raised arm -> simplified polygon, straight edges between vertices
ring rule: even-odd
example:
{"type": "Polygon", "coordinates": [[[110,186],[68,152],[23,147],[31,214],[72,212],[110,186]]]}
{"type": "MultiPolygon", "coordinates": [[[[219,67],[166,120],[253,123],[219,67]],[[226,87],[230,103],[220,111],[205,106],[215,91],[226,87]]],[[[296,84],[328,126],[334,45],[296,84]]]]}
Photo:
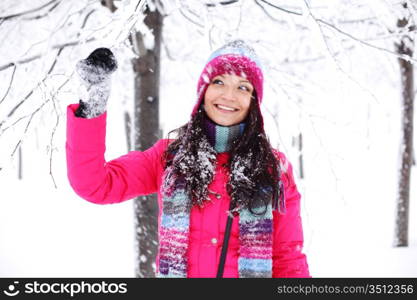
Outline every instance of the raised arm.
{"type": "Polygon", "coordinates": [[[69,105],[67,109],[67,136],[66,149],[68,178],[73,189],[81,197],[91,202],[103,204],[120,202],[141,195],[157,192],[157,182],[161,167],[162,141],[156,144],[145,152],[133,151],[123,156],[108,162],[105,161],[106,111],[106,107],[111,85],[110,75],[117,69],[117,62],[112,52],[106,48],[97,48],[87,58],[79,61],[75,67],[80,81],[80,103],[69,105]]]}
{"type": "Polygon", "coordinates": [[[74,113],[78,109],[78,104],[68,105],[67,112],[67,139],[66,143],[67,171],[70,184],[76,193],[83,198],[91,202],[100,204],[115,203],[143,195],[157,192],[158,178],[162,167],[161,158],[166,140],[160,140],[153,146],[144,152],[132,151],[116,159],[106,162],[104,157],[105,149],[106,117],[106,112],[95,118],[88,119],[76,117],[74,113]]]}

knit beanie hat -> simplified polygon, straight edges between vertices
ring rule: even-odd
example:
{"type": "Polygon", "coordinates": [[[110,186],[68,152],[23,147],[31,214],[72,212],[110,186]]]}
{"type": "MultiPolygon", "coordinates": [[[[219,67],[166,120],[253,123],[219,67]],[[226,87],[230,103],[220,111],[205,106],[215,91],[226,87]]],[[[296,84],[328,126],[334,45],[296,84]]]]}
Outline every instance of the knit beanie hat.
{"type": "Polygon", "coordinates": [[[254,50],[243,41],[241,40],[235,40],[223,46],[212,53],[207,62],[199,78],[197,88],[197,102],[193,108],[192,115],[195,115],[203,101],[206,90],[214,77],[224,74],[231,74],[243,77],[249,80],[253,86],[256,93],[257,100],[260,106],[262,101],[263,93],[263,75],[260,62],[254,50]]]}

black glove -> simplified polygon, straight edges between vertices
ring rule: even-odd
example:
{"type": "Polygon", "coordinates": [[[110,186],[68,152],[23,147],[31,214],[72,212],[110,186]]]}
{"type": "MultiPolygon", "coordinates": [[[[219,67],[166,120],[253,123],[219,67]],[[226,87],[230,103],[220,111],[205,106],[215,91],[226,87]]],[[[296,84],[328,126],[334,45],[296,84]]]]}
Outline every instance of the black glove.
{"type": "Polygon", "coordinates": [[[93,118],[98,116],[106,111],[107,101],[110,93],[111,85],[111,75],[117,68],[117,62],[112,52],[106,48],[99,48],[95,50],[85,59],[80,60],[76,65],[76,70],[80,80],[80,88],[79,92],[80,96],[80,105],[75,114],[78,117],[89,118],[93,118]]]}

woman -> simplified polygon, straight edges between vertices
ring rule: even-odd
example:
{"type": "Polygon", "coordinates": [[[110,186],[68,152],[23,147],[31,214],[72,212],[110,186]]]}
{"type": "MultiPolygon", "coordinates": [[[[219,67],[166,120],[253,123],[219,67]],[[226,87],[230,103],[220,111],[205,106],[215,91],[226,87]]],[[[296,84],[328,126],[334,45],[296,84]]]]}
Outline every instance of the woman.
{"type": "Polygon", "coordinates": [[[67,160],[69,180],[76,193],[87,200],[99,204],[116,203],[138,196],[157,192],[160,210],[158,220],[159,246],[156,262],[158,277],[216,277],[223,244],[228,244],[223,277],[310,277],[306,257],[301,251],[303,244],[303,235],[300,214],[300,197],[294,179],[291,165],[283,153],[272,148],[265,134],[260,106],[263,94],[263,74],[255,52],[242,41],[234,41],[217,50],[212,54],[202,72],[198,82],[197,102],[192,112],[190,122],[174,131],[178,134],[175,139],[162,139],[145,152],[133,151],[119,158],[108,162],[104,161],[106,122],[106,106],[110,83],[110,75],[118,66],[110,50],[103,48],[97,49],[86,59],[77,63],[77,71],[88,92],[80,103],[68,106],[67,143],[67,160]],[[229,240],[224,242],[227,222],[231,227],[229,240]]]}

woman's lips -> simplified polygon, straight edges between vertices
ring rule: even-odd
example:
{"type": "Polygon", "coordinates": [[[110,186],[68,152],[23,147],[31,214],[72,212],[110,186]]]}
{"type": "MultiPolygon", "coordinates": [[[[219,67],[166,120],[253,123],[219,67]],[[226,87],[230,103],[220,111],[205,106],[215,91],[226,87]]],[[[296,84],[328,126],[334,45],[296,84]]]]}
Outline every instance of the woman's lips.
{"type": "Polygon", "coordinates": [[[227,107],[229,106],[220,105],[220,106],[217,104],[213,105],[217,108],[216,109],[222,112],[227,113],[234,113],[238,111],[237,109],[229,108],[231,109],[226,109],[223,107],[227,107]],[[231,110],[232,109],[234,110],[231,110]]]}

